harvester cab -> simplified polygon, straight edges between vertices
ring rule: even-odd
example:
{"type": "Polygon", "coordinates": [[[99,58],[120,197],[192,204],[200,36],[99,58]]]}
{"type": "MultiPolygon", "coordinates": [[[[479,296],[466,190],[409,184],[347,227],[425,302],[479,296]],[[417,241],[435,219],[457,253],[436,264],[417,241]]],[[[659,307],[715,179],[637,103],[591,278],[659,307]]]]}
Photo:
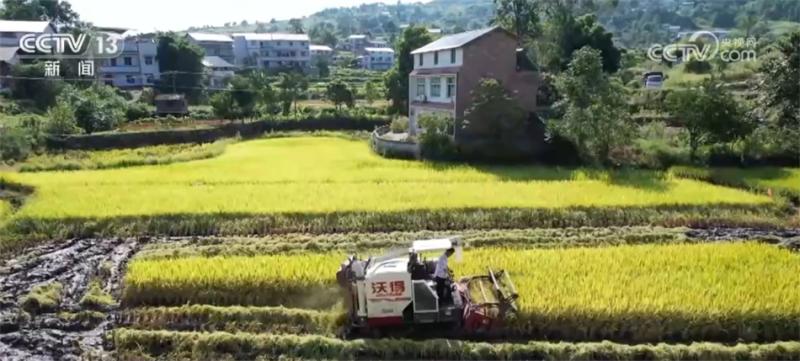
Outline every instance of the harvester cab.
{"type": "Polygon", "coordinates": [[[457,238],[413,242],[410,248],[392,251],[382,256],[362,260],[355,256],[349,257],[342,265],[337,274],[337,280],[343,291],[349,318],[348,332],[400,328],[417,325],[453,325],[449,329],[462,333],[480,333],[498,331],[508,316],[516,311],[517,292],[509,274],[503,271],[495,272],[489,269],[488,274],[462,278],[457,282],[450,281],[446,288],[446,294],[440,298],[436,291],[434,276],[436,261],[424,259],[426,254],[455,249],[455,262],[462,261],[463,242],[457,238]]]}

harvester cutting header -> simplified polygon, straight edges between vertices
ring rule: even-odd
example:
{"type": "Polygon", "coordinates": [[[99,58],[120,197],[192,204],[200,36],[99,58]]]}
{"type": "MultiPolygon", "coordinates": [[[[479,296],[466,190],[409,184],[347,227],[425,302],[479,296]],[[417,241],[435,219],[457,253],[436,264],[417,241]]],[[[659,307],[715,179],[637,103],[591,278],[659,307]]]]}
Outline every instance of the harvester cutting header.
{"type": "Polygon", "coordinates": [[[342,265],[337,275],[338,282],[345,292],[345,303],[348,309],[350,332],[377,332],[390,328],[402,328],[417,325],[450,325],[451,329],[463,334],[484,334],[499,331],[507,318],[517,310],[516,301],[518,294],[508,272],[488,270],[486,275],[461,278],[458,282],[453,282],[452,272],[447,266],[449,257],[455,256],[457,262],[461,262],[463,245],[459,238],[437,240],[415,241],[410,248],[390,252],[382,256],[361,260],[354,256],[349,257],[342,265]],[[425,260],[424,253],[439,252],[439,258],[435,260],[425,260]]]}

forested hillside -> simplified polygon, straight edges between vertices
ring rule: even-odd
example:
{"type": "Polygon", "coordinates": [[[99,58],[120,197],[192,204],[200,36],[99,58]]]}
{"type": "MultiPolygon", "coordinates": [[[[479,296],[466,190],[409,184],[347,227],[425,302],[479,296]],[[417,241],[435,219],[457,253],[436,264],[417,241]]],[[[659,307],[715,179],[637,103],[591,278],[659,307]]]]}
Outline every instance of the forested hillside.
{"type": "MultiPolygon", "coordinates": [[[[643,46],[672,39],[678,25],[681,31],[704,28],[737,29],[748,35],[777,36],[800,27],[800,1],[792,0],[697,0],[693,1],[673,0],[581,0],[581,12],[596,12],[601,23],[615,35],[615,41],[627,47],[643,46]]],[[[253,23],[247,21],[226,23],[222,26],[206,26],[189,29],[194,31],[227,32],[274,32],[278,31],[309,32],[317,43],[332,43],[329,33],[339,38],[358,33],[364,33],[392,40],[405,24],[420,24],[442,29],[446,33],[454,33],[483,27],[492,22],[494,11],[494,0],[434,0],[426,3],[366,4],[355,7],[326,9],[303,19],[283,20],[267,19],[253,23]]],[[[543,0],[539,3],[546,7],[548,0],[543,0]]]]}

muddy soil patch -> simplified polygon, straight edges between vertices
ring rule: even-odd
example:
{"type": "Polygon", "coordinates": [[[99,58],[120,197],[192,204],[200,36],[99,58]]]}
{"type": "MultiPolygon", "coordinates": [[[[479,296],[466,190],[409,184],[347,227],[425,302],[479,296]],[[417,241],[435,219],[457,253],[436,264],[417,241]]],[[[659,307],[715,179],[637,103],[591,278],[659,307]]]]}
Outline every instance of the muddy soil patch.
{"type": "Polygon", "coordinates": [[[105,293],[117,296],[127,262],[137,251],[142,240],[136,239],[85,239],[56,243],[31,249],[21,256],[4,262],[0,268],[0,360],[73,360],[84,359],[89,355],[104,355],[103,335],[113,327],[113,306],[102,310],[87,311],[80,304],[92,281],[97,282],[105,293]],[[57,310],[26,313],[20,306],[20,300],[30,294],[35,288],[59,283],[61,289],[57,310]]]}

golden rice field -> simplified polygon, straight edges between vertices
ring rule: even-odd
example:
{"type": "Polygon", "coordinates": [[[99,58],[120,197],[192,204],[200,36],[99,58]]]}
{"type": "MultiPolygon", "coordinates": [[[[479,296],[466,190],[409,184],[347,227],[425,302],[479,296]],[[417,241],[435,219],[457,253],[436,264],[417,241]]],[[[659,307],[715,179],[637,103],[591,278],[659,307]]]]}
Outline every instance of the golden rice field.
{"type": "Polygon", "coordinates": [[[34,187],[36,191],[16,216],[51,219],[78,217],[88,218],[144,215],[240,213],[249,214],[368,211],[399,211],[415,209],[500,208],[537,208],[554,209],[579,206],[600,207],[691,205],[754,205],[770,203],[769,198],[734,189],[710,185],[700,181],[681,179],[646,171],[610,172],[547,168],[532,166],[480,166],[428,164],[420,162],[384,159],[372,153],[365,142],[331,137],[296,137],[251,141],[230,145],[222,156],[211,159],[166,165],[95,171],[29,173],[0,173],[1,179],[34,187]]]}
{"type": "MultiPolygon", "coordinates": [[[[536,249],[527,250],[491,248],[466,251],[464,263],[451,265],[458,275],[484,274],[489,267],[510,271],[521,294],[519,305],[522,312],[510,330],[518,337],[583,341],[604,339],[637,342],[651,342],[664,340],[773,341],[797,338],[800,329],[800,256],[771,246],[754,243],[670,245],[652,245],[548,250],[536,249]]],[[[127,306],[146,305],[152,306],[192,304],[239,305],[284,305],[288,307],[321,308],[333,306],[337,301],[333,276],[345,255],[334,253],[287,256],[225,257],[136,260],[129,266],[122,302],[127,306]]]]}
{"type": "Polygon", "coordinates": [[[774,167],[752,168],[743,169],[741,168],[718,168],[708,169],[693,167],[674,167],[671,172],[679,176],[684,176],[697,179],[705,179],[720,184],[731,185],[757,189],[762,191],[771,190],[775,193],[782,192],[800,197],[800,168],[778,168],[774,167]]]}
{"type": "Polygon", "coordinates": [[[0,199],[0,223],[2,223],[11,213],[11,205],[7,201],[0,199]]]}

